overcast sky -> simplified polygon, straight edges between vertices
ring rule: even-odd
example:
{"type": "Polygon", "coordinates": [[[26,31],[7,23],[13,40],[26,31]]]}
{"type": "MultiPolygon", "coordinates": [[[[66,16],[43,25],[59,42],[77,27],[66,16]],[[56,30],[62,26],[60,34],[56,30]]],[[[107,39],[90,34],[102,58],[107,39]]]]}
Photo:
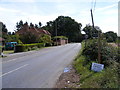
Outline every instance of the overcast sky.
{"type": "Polygon", "coordinates": [[[69,16],[77,21],[77,22],[82,23],[82,28],[85,27],[86,24],[91,24],[91,18],[90,9],[93,8],[93,13],[95,26],[99,26],[103,32],[112,31],[118,33],[118,1],[120,0],[96,0],[96,4],[95,9],[94,11],[94,3],[92,3],[92,1],[95,2],[95,0],[0,0],[0,21],[1,21],[5,24],[6,24],[7,29],[12,32],[13,31],[15,30],[16,22],[18,22],[22,19],[25,23],[27,21],[28,23],[32,22],[34,24],[38,24],[40,20],[43,26],[44,24],[45,26],[46,22],[54,20],[59,16],[61,15],[65,16],[69,16]]]}

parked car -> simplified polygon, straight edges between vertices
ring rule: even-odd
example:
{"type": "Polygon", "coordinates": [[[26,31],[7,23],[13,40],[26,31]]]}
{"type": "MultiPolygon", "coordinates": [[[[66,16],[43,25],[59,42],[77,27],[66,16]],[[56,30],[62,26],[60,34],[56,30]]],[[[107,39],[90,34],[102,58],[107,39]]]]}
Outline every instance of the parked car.
{"type": "Polygon", "coordinates": [[[19,43],[15,42],[8,42],[6,43],[5,44],[5,49],[8,50],[13,50],[15,46],[16,45],[19,43]]]}

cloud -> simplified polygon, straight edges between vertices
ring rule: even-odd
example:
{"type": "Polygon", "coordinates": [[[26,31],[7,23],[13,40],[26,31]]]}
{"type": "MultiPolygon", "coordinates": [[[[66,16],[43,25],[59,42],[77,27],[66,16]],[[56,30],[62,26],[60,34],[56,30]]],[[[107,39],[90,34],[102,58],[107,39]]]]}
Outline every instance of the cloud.
{"type": "MultiPolygon", "coordinates": [[[[94,0],[0,0],[0,2],[30,2],[28,3],[35,2],[92,2],[94,0]]],[[[118,2],[120,0],[97,0],[97,2],[118,2]]]]}
{"type": "Polygon", "coordinates": [[[36,2],[38,0],[0,0],[0,2],[31,2],[29,3],[33,2],[36,2]]]}
{"type": "MultiPolygon", "coordinates": [[[[74,0],[69,0],[69,1],[65,3],[66,0],[49,0],[44,0],[46,3],[34,3],[31,4],[27,3],[28,2],[37,2],[44,1],[42,0],[22,0],[10,0],[12,2],[26,2],[26,3],[8,3],[2,3],[0,7],[0,20],[4,23],[5,23],[9,31],[13,31],[13,29],[15,29],[16,22],[18,22],[21,20],[25,21],[24,22],[28,21],[28,23],[32,22],[34,24],[38,24],[40,20],[40,22],[44,25],[46,24],[46,22],[54,20],[60,15],[69,16],[77,21],[77,22],[82,23],[83,27],[87,24],[90,23],[91,23],[91,16],[89,8],[89,3],[88,2],[83,4],[82,1],[85,2],[86,0],[85,1],[81,0],[79,0],[80,2],[78,3],[74,0]],[[47,2],[47,1],[50,2],[50,1],[54,1],[56,3],[47,3],[47,2]],[[2,7],[3,6],[5,7],[2,7]]],[[[96,8],[96,10],[94,14],[95,21],[95,25],[99,26],[103,31],[106,31],[111,30],[116,31],[117,24],[116,19],[117,21],[116,14],[117,14],[117,10],[116,8],[117,4],[114,4],[110,5],[109,3],[103,4],[107,5],[109,5],[108,6],[100,8],[96,8]],[[115,18],[116,20],[114,20],[115,18]],[[111,19],[112,18],[114,19],[111,19]]],[[[9,0],[3,0],[7,2],[9,0]]],[[[2,0],[0,0],[1,2],[2,0]]]]}
{"type": "Polygon", "coordinates": [[[96,11],[104,11],[115,7],[119,4],[114,4],[112,5],[100,8],[96,8],[96,11]]]}
{"type": "Polygon", "coordinates": [[[5,8],[0,7],[0,11],[5,12],[9,12],[16,13],[20,12],[18,10],[5,8]]]}

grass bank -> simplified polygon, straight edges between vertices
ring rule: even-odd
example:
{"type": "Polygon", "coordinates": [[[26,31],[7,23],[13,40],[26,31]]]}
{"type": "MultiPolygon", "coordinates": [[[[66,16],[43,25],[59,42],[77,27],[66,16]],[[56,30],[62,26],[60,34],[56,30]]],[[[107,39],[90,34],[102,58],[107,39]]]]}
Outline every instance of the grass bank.
{"type": "Polygon", "coordinates": [[[74,67],[79,75],[80,75],[80,80],[79,85],[80,83],[80,88],[119,88],[120,90],[120,81],[119,77],[120,79],[119,74],[120,69],[119,67],[119,63],[118,63],[114,61],[111,62],[111,65],[107,66],[105,66],[104,70],[100,72],[95,72],[90,70],[91,68],[91,66],[92,62],[96,62],[98,61],[91,61],[87,62],[87,59],[85,55],[82,55],[82,52],[84,48],[84,43],[82,43],[82,48],[74,62],[74,67]]]}

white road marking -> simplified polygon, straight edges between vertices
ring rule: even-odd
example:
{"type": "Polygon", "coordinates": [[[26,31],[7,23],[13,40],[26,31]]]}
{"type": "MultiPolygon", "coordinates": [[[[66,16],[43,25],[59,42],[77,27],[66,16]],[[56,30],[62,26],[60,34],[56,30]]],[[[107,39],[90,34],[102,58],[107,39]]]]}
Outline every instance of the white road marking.
{"type": "MultiPolygon", "coordinates": [[[[5,63],[15,61],[19,59],[21,59],[30,55],[25,55],[27,56],[24,56],[17,58],[10,60],[6,61],[2,61],[2,63],[5,63]]],[[[39,53],[35,53],[34,55],[39,55],[39,53]]],[[[43,52],[46,53],[50,51],[48,51],[43,52]]]]}
{"type": "Polygon", "coordinates": [[[1,75],[0,76],[1,77],[2,77],[8,74],[18,70],[28,65],[29,64],[26,64],[20,67],[10,71],[1,75]]]}
{"type": "Polygon", "coordinates": [[[18,59],[17,57],[17,59],[13,59],[8,61],[4,61],[1,63],[4,63],[14,61],[18,59]]]}

